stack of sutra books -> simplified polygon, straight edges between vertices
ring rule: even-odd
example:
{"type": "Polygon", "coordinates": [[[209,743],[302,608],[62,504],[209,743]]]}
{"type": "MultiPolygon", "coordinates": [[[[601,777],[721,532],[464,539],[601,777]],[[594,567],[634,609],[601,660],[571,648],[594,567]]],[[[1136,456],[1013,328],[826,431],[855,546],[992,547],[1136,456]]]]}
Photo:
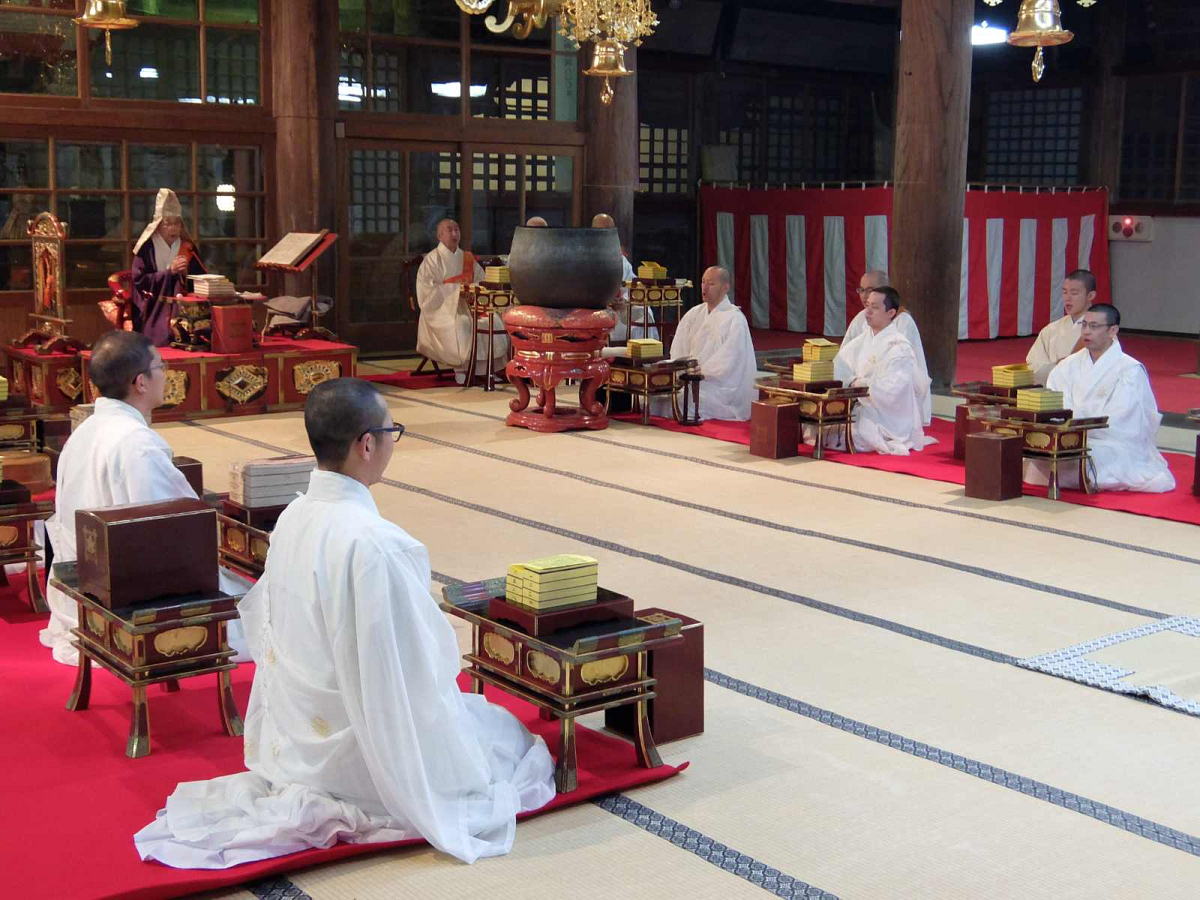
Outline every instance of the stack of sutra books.
{"type": "Polygon", "coordinates": [[[506,598],[508,602],[530,609],[544,611],[593,602],[597,599],[598,562],[594,558],[572,554],[560,554],[510,566],[507,577],[506,598]]]}
{"type": "Polygon", "coordinates": [[[308,487],[310,474],[317,464],[313,456],[286,456],[281,457],[230,463],[230,500],[239,505],[248,508],[255,508],[287,505],[308,487]]]}

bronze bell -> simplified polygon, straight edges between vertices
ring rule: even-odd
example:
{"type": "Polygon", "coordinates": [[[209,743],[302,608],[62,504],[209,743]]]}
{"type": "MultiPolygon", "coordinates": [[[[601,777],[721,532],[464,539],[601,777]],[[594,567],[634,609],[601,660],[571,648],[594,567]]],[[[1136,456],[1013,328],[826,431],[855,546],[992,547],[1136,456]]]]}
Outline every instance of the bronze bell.
{"type": "Polygon", "coordinates": [[[1040,81],[1045,67],[1042,48],[1046,46],[1055,46],[1067,43],[1073,39],[1073,33],[1061,28],[1061,10],[1058,0],[1022,0],[1018,16],[1017,27],[1009,34],[1007,41],[1010,45],[1025,47],[1033,46],[1037,47],[1032,67],[1034,82],[1040,81]]]}
{"type": "Polygon", "coordinates": [[[83,15],[73,20],[76,24],[86,27],[103,29],[105,33],[106,65],[111,65],[111,31],[130,29],[138,26],[138,20],[126,16],[126,0],[87,0],[83,15]]]}
{"type": "Polygon", "coordinates": [[[595,45],[591,67],[584,71],[584,75],[604,77],[605,81],[601,96],[601,100],[604,105],[611,104],[613,97],[613,91],[609,81],[611,77],[624,77],[633,73],[626,68],[624,59],[625,47],[621,42],[610,38],[597,41],[595,45]]]}

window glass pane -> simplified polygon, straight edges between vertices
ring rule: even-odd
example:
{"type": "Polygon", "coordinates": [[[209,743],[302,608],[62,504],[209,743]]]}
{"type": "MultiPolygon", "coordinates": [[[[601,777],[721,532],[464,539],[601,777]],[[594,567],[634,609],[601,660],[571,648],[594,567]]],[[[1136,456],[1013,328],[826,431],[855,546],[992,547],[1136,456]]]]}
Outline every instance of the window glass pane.
{"type": "Polygon", "coordinates": [[[258,0],[206,0],[204,14],[207,23],[233,24],[257,24],[259,20],[259,5],[258,0]]]}
{"type": "MultiPolygon", "coordinates": [[[[155,192],[146,194],[134,194],[130,195],[131,236],[134,241],[140,236],[141,232],[152,219],[156,196],[155,192]]],[[[192,195],[178,190],[176,191],[182,210],[182,217],[189,234],[194,234],[193,209],[193,202],[192,195]]]]}
{"type": "Polygon", "coordinates": [[[365,0],[339,0],[339,29],[344,32],[356,32],[361,33],[366,31],[365,0]]]}
{"type": "Polygon", "coordinates": [[[391,45],[377,41],[373,43],[373,80],[370,110],[384,112],[406,112],[447,115],[457,115],[460,107],[460,67],[458,50],[433,46],[391,45]]]}
{"type": "Polygon", "coordinates": [[[401,225],[404,209],[404,182],[403,155],[400,151],[386,150],[352,150],[349,157],[350,195],[350,254],[355,257],[400,256],[405,252],[401,225]]]}
{"type": "Polygon", "coordinates": [[[1186,90],[1184,124],[1183,155],[1181,167],[1182,171],[1179,200],[1195,201],[1200,199],[1200,77],[1189,75],[1186,90]]]}
{"type": "Polygon", "coordinates": [[[68,241],[65,250],[66,285],[67,289],[102,288],[107,287],[107,279],[112,273],[129,269],[132,262],[131,246],[123,241],[99,244],[89,244],[68,241]]]}
{"type": "Polygon", "coordinates": [[[144,23],[135,29],[112,32],[112,66],[106,66],[104,62],[103,33],[89,28],[92,66],[91,82],[93,96],[109,98],[167,100],[200,103],[198,29],[144,23]]]}
{"type": "Polygon", "coordinates": [[[486,254],[507,253],[510,247],[514,228],[519,222],[519,185],[518,156],[510,154],[474,153],[472,164],[472,231],[470,237],[470,249],[478,255],[486,254]]]}
{"type": "Polygon", "coordinates": [[[1127,86],[1127,96],[1136,100],[1125,105],[1121,154],[1120,195],[1122,199],[1174,200],[1179,128],[1179,108],[1183,79],[1177,75],[1129,79],[1127,86]]]}
{"type": "Polygon", "coordinates": [[[120,195],[84,195],[59,193],[58,198],[57,218],[68,226],[68,234],[70,238],[93,238],[122,237],[123,205],[120,195]]]}
{"type": "Polygon", "coordinates": [[[206,34],[207,102],[243,104],[257,104],[260,99],[259,76],[259,32],[231,31],[208,28],[206,34]]]}
{"type": "Polygon", "coordinates": [[[371,30],[372,34],[428,38],[458,41],[460,12],[452,2],[423,3],[410,0],[371,0],[371,30]]]}
{"type": "Polygon", "coordinates": [[[410,253],[424,253],[436,246],[436,227],[439,220],[446,217],[459,219],[458,205],[461,180],[461,158],[458,152],[431,152],[413,152],[409,154],[409,198],[408,249],[410,253]]]}
{"type": "Polygon", "coordinates": [[[78,93],[74,25],[69,17],[5,11],[0,10],[0,93],[41,94],[72,96],[78,93]]]}
{"type": "Polygon", "coordinates": [[[548,120],[550,116],[550,83],[551,57],[518,57],[479,53],[472,56],[472,86],[471,113],[475,117],[548,120]]]}
{"type": "Polygon", "coordinates": [[[255,269],[254,265],[265,251],[263,245],[239,243],[220,243],[209,242],[201,244],[199,250],[203,263],[210,274],[221,274],[239,286],[249,287],[259,284],[264,280],[262,271],[255,269]]]}
{"type": "Polygon", "coordinates": [[[187,146],[169,145],[157,146],[136,144],[129,147],[129,188],[134,189],[155,189],[167,187],[177,191],[191,189],[190,159],[190,151],[187,146]]]}
{"type": "Polygon", "coordinates": [[[126,7],[128,15],[137,16],[155,16],[179,19],[196,19],[198,15],[196,0],[128,0],[126,7]]]}
{"type": "Polygon", "coordinates": [[[366,64],[366,55],[365,46],[343,42],[340,56],[338,90],[338,101],[339,109],[348,110],[367,110],[365,102],[366,64]]]}
{"type": "Polygon", "coordinates": [[[59,188],[121,189],[121,172],[120,149],[117,144],[103,144],[59,142],[56,147],[57,184],[59,188]]]}
{"type": "Polygon", "coordinates": [[[14,245],[0,246],[0,291],[32,290],[32,249],[27,238],[23,246],[14,245]]]}
{"type": "Polygon", "coordinates": [[[45,187],[49,185],[48,170],[48,142],[43,140],[29,141],[8,140],[0,142],[0,187],[45,187]]]}
{"type": "Polygon", "coordinates": [[[203,145],[198,148],[198,188],[203,191],[229,191],[231,186],[233,193],[261,191],[261,174],[259,162],[259,152],[257,148],[235,148],[203,145]]]}
{"type": "Polygon", "coordinates": [[[200,240],[209,237],[262,237],[262,201],[258,198],[238,197],[231,194],[227,196],[203,196],[199,198],[200,220],[200,240]]]}
{"type": "Polygon", "coordinates": [[[30,221],[40,212],[46,209],[49,202],[49,193],[0,193],[0,240],[29,240],[27,231],[30,221]]]}

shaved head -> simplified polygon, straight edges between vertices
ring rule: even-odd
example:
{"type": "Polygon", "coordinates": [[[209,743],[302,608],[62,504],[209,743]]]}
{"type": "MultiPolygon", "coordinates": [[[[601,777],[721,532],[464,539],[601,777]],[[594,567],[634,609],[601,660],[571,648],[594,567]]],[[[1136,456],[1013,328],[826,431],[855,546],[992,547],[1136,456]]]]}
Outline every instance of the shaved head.
{"type": "Polygon", "coordinates": [[[593,217],[591,225],[594,228],[616,228],[615,222],[611,215],[604,213],[599,213],[593,217]]]}
{"type": "Polygon", "coordinates": [[[304,411],[304,423],[312,450],[321,468],[337,471],[346,461],[351,445],[369,429],[381,426],[388,414],[386,402],[373,385],[357,378],[343,377],[322,382],[312,389],[306,401],[304,411]]]}
{"type": "Polygon", "coordinates": [[[532,216],[526,223],[526,227],[548,227],[548,223],[546,219],[540,216],[532,216]]]}

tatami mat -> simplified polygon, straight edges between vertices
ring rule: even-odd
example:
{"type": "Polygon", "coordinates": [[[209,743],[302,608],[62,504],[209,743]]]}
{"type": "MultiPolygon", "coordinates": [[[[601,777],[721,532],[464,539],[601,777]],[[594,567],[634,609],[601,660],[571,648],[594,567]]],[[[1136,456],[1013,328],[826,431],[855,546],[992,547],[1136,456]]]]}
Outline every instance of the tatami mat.
{"type": "MultiPolygon", "coordinates": [[[[434,571],[454,580],[494,576],[513,560],[571,549],[598,557],[602,584],[706,622],[706,733],[662,748],[667,762],[693,761],[684,775],[629,795],[650,810],[641,826],[592,804],[520,825],[512,855],[467,867],[428,851],[384,854],[293,875],[290,882],[316,900],[405,896],[493,897],[532,890],[575,896],[762,896],[755,881],[661,836],[664,820],[744,855],[746,874],[769,870],[839,897],[1190,897],[1200,869],[1200,783],[1193,771],[1200,722],[1191,716],[1015,666],[1014,661],[1177,615],[1200,615],[1200,545],[1191,526],[1030,498],[1008,504],[967,503],[953,486],[824,462],[756,460],[739,447],[625,423],[588,436],[540,435],[502,425],[511,392],[446,389],[386,392],[396,418],[408,427],[383,484],[372,488],[381,512],[428,545],[434,571]]],[[[300,415],[292,414],[160,427],[176,452],[203,459],[207,487],[222,490],[229,461],[306,448],[300,415]]]]}

